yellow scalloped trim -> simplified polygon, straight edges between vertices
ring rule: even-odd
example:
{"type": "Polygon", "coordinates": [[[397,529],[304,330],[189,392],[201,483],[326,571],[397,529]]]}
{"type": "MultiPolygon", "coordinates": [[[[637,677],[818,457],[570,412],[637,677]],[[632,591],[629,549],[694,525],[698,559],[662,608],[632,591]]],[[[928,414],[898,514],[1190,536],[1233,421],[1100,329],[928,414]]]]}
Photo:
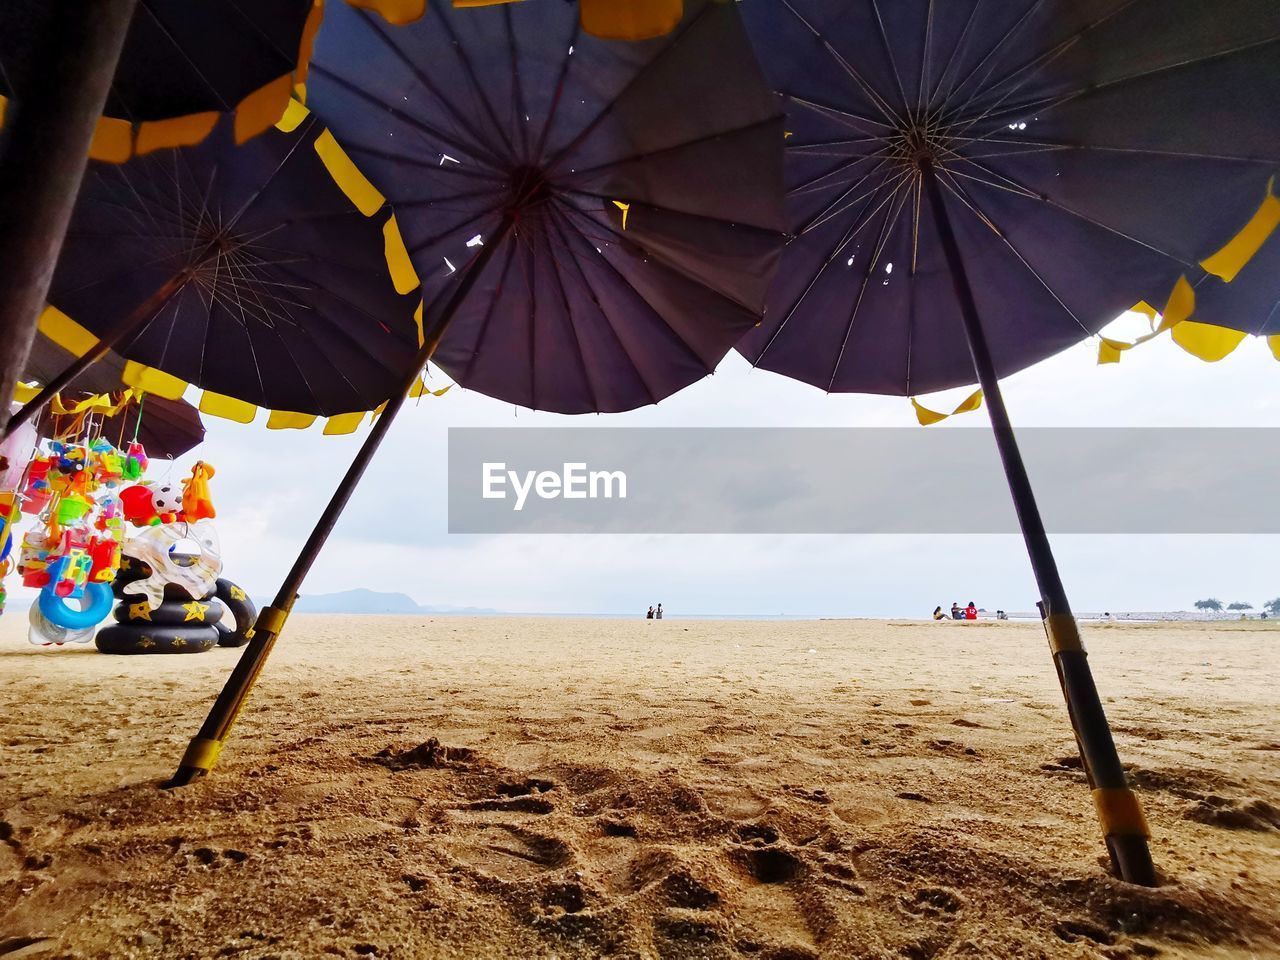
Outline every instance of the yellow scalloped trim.
{"type": "Polygon", "coordinates": [[[276,124],[282,118],[292,98],[293,74],[286,74],[261,87],[242,100],[235,109],[234,130],[235,143],[241,144],[276,124]]]}
{"type": "Polygon", "coordinates": [[[425,342],[424,333],[424,301],[420,300],[414,314],[414,318],[417,330],[418,347],[423,346],[425,342]]]}
{"type": "MultiPolygon", "coordinates": [[[[190,146],[200,143],[211,133],[221,116],[218,111],[196,113],[135,124],[125,119],[103,116],[99,118],[89,152],[91,158],[101,162],[124,163],[132,157],[167,148],[190,146]]],[[[312,7],[304,24],[295,67],[288,73],[268,82],[242,99],[235,109],[234,131],[237,143],[242,143],[276,123],[285,107],[294,84],[303,85],[307,76],[315,38],[323,20],[324,0],[312,0],[312,7]]],[[[0,95],[0,129],[4,124],[8,100],[0,95]]],[[[425,0],[409,0],[416,3],[425,11],[425,0]]]]}
{"type": "Polygon", "coordinates": [[[426,0],[346,0],[350,5],[357,8],[369,10],[379,14],[389,23],[395,25],[404,25],[412,22],[422,17],[426,9],[426,0]]]}
{"type": "Polygon", "coordinates": [[[236,398],[211,391],[206,389],[202,394],[199,405],[199,410],[203,413],[245,424],[253,422],[257,414],[258,409],[256,405],[236,398]]]}
{"type": "Polygon", "coordinates": [[[95,127],[95,132],[89,148],[89,155],[91,159],[105,162],[122,163],[129,159],[134,149],[134,132],[132,124],[125,120],[103,116],[99,118],[95,127]]]}
{"type": "Polygon", "coordinates": [[[943,413],[929,409],[923,406],[914,398],[909,398],[913,407],[918,421],[921,425],[925,426],[940,422],[954,415],[975,411],[982,406],[983,393],[980,388],[964,400],[953,410],[949,413],[943,413]]]}
{"type": "Polygon", "coordinates": [[[293,133],[310,114],[310,110],[296,98],[291,99],[283,115],[275,125],[278,130],[285,133],[293,133]]]}
{"type": "Polygon", "coordinates": [[[353,433],[361,426],[367,411],[360,411],[336,415],[329,417],[322,433],[330,436],[339,435],[345,435],[353,433]]]}
{"type": "Polygon", "coordinates": [[[394,212],[383,225],[384,243],[384,253],[396,293],[407,294],[420,287],[420,280],[414,268],[397,223],[394,212]]]}
{"type": "Polygon", "coordinates": [[[127,360],[121,378],[124,383],[141,392],[153,394],[169,400],[178,400],[182,398],[188,384],[184,381],[163,371],[132,360],[127,360]]]}
{"type": "Polygon", "coordinates": [[[1248,263],[1280,223],[1280,199],[1274,195],[1274,176],[1267,184],[1267,195],[1248,223],[1222,248],[1199,263],[1207,272],[1220,277],[1230,283],[1242,268],[1248,263]]]}
{"type": "Polygon", "coordinates": [[[316,415],[312,415],[288,411],[278,411],[272,410],[269,414],[266,424],[267,428],[273,430],[296,429],[307,429],[318,419],[316,415]]]}
{"type": "Polygon", "coordinates": [[[309,66],[314,47],[315,38],[322,24],[324,12],[324,0],[313,0],[313,5],[304,27],[299,47],[297,66],[294,72],[294,80],[297,86],[301,87],[305,84],[309,71],[309,66]]]}
{"type": "Polygon", "coordinates": [[[580,22],[585,32],[602,39],[632,41],[651,39],[666,35],[678,25],[683,16],[683,0],[579,0],[580,22]]]}
{"type": "Polygon", "coordinates": [[[52,305],[47,305],[39,317],[37,327],[39,331],[60,347],[79,357],[96,347],[100,339],[52,305]]]}
{"type": "Polygon", "coordinates": [[[385,198],[362,173],[335,139],[331,131],[326,129],[315,138],[313,147],[334,181],[363,215],[371,216],[383,206],[385,198]]]}
{"type": "Polygon", "coordinates": [[[162,149],[195,145],[207,138],[220,118],[220,114],[212,111],[155,121],[147,121],[139,124],[135,145],[135,154],[142,155],[162,149]]]}
{"type": "Polygon", "coordinates": [[[1272,335],[1267,338],[1269,347],[1275,359],[1280,361],[1280,334],[1272,335]]]}
{"type": "Polygon", "coordinates": [[[1188,320],[1177,324],[1171,331],[1172,339],[1187,352],[1206,362],[1216,362],[1224,358],[1234,351],[1246,337],[1247,333],[1227,328],[1188,320]]]}

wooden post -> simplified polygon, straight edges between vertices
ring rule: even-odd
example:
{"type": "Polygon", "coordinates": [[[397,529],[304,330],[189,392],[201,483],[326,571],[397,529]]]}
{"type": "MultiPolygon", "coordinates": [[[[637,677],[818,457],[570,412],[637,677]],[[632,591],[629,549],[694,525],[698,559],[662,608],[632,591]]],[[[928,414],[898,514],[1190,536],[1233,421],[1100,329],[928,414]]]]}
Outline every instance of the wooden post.
{"type": "Polygon", "coordinates": [[[1006,476],[1042,600],[1041,611],[1060,682],[1112,863],[1121,880],[1154,887],[1156,880],[1145,821],[1135,794],[1130,790],[1090,668],[1002,396],[996,371],[932,161],[923,159],[920,165],[923,184],[938,226],[940,240],[959,305],[972,358],[986,404],[1006,476]]]}
{"type": "Polygon", "coordinates": [[[426,335],[415,362],[396,394],[392,396],[348,469],[271,604],[259,613],[249,643],[197,734],[190,743],[174,776],[163,786],[170,788],[187,785],[211,770],[284,625],[304,581],[366,469],[451,322],[483,270],[514,225],[509,215],[495,234],[475,256],[433,328],[426,335]]]}
{"type": "Polygon", "coordinates": [[[9,401],[25,364],[86,165],[90,143],[104,106],[137,0],[47,0],[50,35],[32,40],[35,49],[25,76],[12,78],[14,96],[8,105],[0,164],[0,344],[0,408],[7,415],[9,401]]]}

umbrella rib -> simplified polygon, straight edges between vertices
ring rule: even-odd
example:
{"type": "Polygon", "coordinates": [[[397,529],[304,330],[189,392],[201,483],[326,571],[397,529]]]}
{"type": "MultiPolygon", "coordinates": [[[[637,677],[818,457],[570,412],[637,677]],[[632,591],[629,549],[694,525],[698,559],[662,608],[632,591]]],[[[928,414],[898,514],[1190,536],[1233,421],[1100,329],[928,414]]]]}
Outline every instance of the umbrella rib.
{"type": "Polygon", "coordinates": [[[1064,310],[1089,338],[1095,335],[1088,328],[1027,260],[989,216],[977,206],[976,202],[971,200],[961,186],[955,182],[948,171],[943,169],[944,176],[938,178],[938,182],[942,184],[980,219],[1002,242],[1045,290],[1064,310]]]}
{"type": "MultiPolygon", "coordinates": [[[[609,331],[620,355],[625,358],[652,404],[658,403],[657,395],[645,374],[635,359],[626,348],[609,313],[600,303],[595,287],[590,280],[572,247],[572,238],[579,235],[569,222],[565,212],[557,203],[550,208],[552,217],[556,219],[556,228],[570,254],[569,259],[585,289],[590,292],[592,300],[597,306],[604,321],[603,328],[609,331]]],[[[635,296],[649,313],[654,316],[669,330],[665,320],[617,271],[602,254],[598,254],[598,259],[604,262],[635,296]]]]}
{"type": "Polygon", "coordinates": [[[890,205],[886,213],[873,253],[868,259],[867,266],[837,354],[827,388],[827,392],[832,392],[851,335],[872,274],[877,266],[892,231],[910,194],[910,190],[903,192],[903,186],[909,186],[907,179],[903,179],[898,184],[888,198],[890,205]],[[892,202],[900,193],[902,195],[895,208],[892,202]]]}
{"type": "Polygon", "coordinates": [[[824,190],[833,187],[840,188],[846,181],[851,184],[845,191],[856,187],[858,180],[867,178],[892,159],[887,155],[880,151],[852,158],[847,158],[846,162],[804,182],[793,186],[787,189],[785,195],[788,199],[817,190],[824,190]],[[854,176],[850,172],[860,163],[878,158],[876,165],[869,170],[854,176]],[[842,174],[847,176],[832,185],[824,185],[823,181],[842,174]]]}
{"type": "MultiPolygon", "coordinates": [[[[863,185],[877,170],[888,162],[888,157],[866,174],[852,181],[848,189],[838,198],[817,214],[795,232],[801,236],[821,226],[828,221],[848,210],[862,198],[865,194],[846,202],[845,198],[854,190],[863,185]]],[[[910,170],[900,170],[895,174],[886,173],[877,186],[870,192],[875,192],[888,176],[898,180],[908,175],[910,170]]]]}
{"type": "MultiPolygon", "coordinates": [[[[294,156],[304,141],[310,139],[305,136],[300,135],[294,138],[285,154],[263,181],[257,184],[254,190],[235,213],[228,220],[221,232],[233,230],[240,220],[254,204],[258,201],[282,170],[294,156]]],[[[311,125],[316,122],[313,115],[309,120],[311,125]]]]}
{"type": "MultiPolygon", "coordinates": [[[[423,197],[411,199],[397,199],[394,204],[395,210],[399,211],[409,208],[434,205],[440,203],[475,199],[503,192],[503,187],[497,186],[489,189],[447,194],[443,196],[423,197]]],[[[473,209],[473,205],[460,208],[452,209],[445,207],[435,207],[448,212],[464,212],[473,209]]]]}
{"type": "MultiPolygon", "coordinates": [[[[911,396],[911,378],[916,317],[915,309],[916,297],[916,284],[909,281],[907,292],[908,301],[907,322],[907,338],[904,377],[904,395],[911,396]]],[[[913,179],[913,192],[914,196],[912,234],[912,258],[910,272],[910,277],[913,281],[917,273],[919,228],[922,196],[923,192],[923,177],[917,174],[913,179]]]]}
{"type": "MultiPolygon", "coordinates": [[[[776,237],[778,232],[768,229],[686,212],[667,207],[654,206],[653,209],[660,210],[674,214],[683,218],[694,219],[716,224],[733,226],[748,231],[762,233],[771,237],[776,237]]],[[[708,285],[700,279],[661,257],[651,251],[647,251],[649,257],[684,278],[714,293],[722,299],[745,309],[751,309],[748,304],[740,303],[724,293],[708,285]]],[[[566,200],[561,201],[564,207],[577,213],[594,225],[600,225],[600,221],[590,216],[589,212],[566,200]]],[[[610,222],[603,225],[610,231],[608,238],[592,236],[591,239],[611,239],[615,242],[625,241],[625,234],[619,234],[610,222]]],[[[567,188],[567,192],[599,199],[599,195],[567,188]]],[[[577,231],[586,236],[590,236],[584,231],[577,231]]]]}
{"type": "MultiPolygon", "coordinates": [[[[595,383],[585,359],[577,326],[558,257],[551,256],[552,272],[559,290],[564,307],[567,329],[572,338],[574,349],[583,380],[590,394],[593,409],[599,411],[601,406],[595,383]]],[[[559,234],[559,223],[549,216],[546,237],[550,241],[552,228],[559,234]]],[[[561,235],[561,245],[567,252],[570,258],[576,259],[576,255],[561,235]]]]}
{"type": "Polygon", "coordinates": [[[576,46],[580,31],[580,18],[574,16],[569,40],[558,77],[551,103],[543,122],[533,157],[534,161],[540,161],[543,155],[554,119],[558,112],[571,63],[572,53],[576,46]]]}
{"type": "MultiPolygon", "coordinates": [[[[1027,7],[1022,14],[988,51],[969,71],[959,82],[950,87],[944,100],[948,100],[965,87],[973,77],[1024,25],[1045,0],[1034,0],[1027,7]]],[[[991,74],[990,68],[976,88],[977,93],[971,95],[960,103],[967,103],[975,95],[983,91],[983,85],[991,74]]]]}
{"type": "Polygon", "coordinates": [[[265,46],[269,47],[281,58],[283,65],[283,72],[292,72],[297,66],[298,58],[296,52],[292,53],[287,50],[282,50],[266,32],[260,28],[257,22],[249,15],[245,13],[241,7],[239,0],[229,0],[230,6],[245,22],[249,29],[263,41],[265,46]]]}
{"type": "MultiPolygon", "coordinates": [[[[1015,179],[1004,174],[999,174],[965,156],[964,160],[991,176],[1000,177],[1012,186],[1004,188],[1010,192],[1045,203],[1083,221],[1147,249],[1171,260],[1180,265],[1194,269],[1196,264],[1135,237],[1085,214],[1075,210],[1046,194],[1034,191],[1015,179]]],[[[991,186],[999,187],[999,184],[991,183],[991,186]]]]}
{"type": "Polygon", "coordinates": [[[926,12],[926,23],[920,58],[920,75],[918,87],[916,104],[918,109],[927,113],[924,96],[924,91],[928,85],[927,81],[929,58],[932,46],[932,38],[934,19],[934,0],[928,0],[926,12]]]}
{"type": "MultiPolygon", "coordinates": [[[[496,172],[503,166],[500,159],[488,145],[476,139],[470,143],[459,137],[457,130],[448,134],[418,117],[390,104],[365,90],[354,82],[332,72],[319,63],[311,65],[311,72],[325,77],[355,97],[381,113],[385,113],[453,149],[470,156],[496,172]]],[[[421,78],[422,74],[410,64],[410,68],[437,100],[442,100],[441,95],[421,78]]],[[[392,154],[393,158],[431,168],[435,167],[416,158],[392,154]]],[[[353,144],[343,143],[349,152],[359,149],[353,144]]],[[[388,45],[403,60],[403,54],[388,41],[388,45]]],[[[376,153],[378,148],[364,147],[365,152],[376,153]]]]}
{"type": "Polygon", "coordinates": [[[824,113],[832,114],[836,118],[853,122],[843,124],[859,132],[867,132],[854,125],[855,123],[868,124],[887,129],[888,133],[882,134],[882,139],[887,143],[897,128],[892,124],[836,107],[792,94],[783,94],[786,98],[792,102],[809,109],[824,113]]]}
{"type": "Polygon", "coordinates": [[[149,3],[139,3],[138,8],[146,12],[152,21],[180,55],[182,59],[186,61],[200,81],[221,105],[221,112],[229,111],[233,107],[225,99],[220,92],[208,79],[188,54],[184,45],[177,40],[168,28],[153,11],[149,3]]]}
{"type": "Polygon", "coordinates": [[[482,180],[486,182],[498,182],[504,180],[504,176],[491,167],[487,167],[491,172],[487,173],[466,168],[458,164],[447,166],[438,162],[434,163],[425,161],[421,158],[398,153],[373,146],[344,143],[344,148],[349,155],[362,155],[409,165],[440,173],[445,173],[474,180],[482,180]]]}
{"type": "Polygon", "coordinates": [[[623,86],[572,139],[555,154],[543,167],[545,177],[550,178],[553,172],[564,159],[592,134],[604,119],[611,114],[639,80],[651,70],[656,63],[669,56],[687,37],[693,26],[708,15],[709,7],[704,6],[703,10],[681,27],[658,53],[641,68],[634,72],[623,86]]]}
{"type": "Polygon", "coordinates": [[[1027,146],[1036,149],[1003,151],[998,153],[976,154],[964,153],[960,155],[973,160],[1012,156],[1021,156],[1034,153],[1070,150],[1128,153],[1149,156],[1171,157],[1175,158],[1264,164],[1268,165],[1276,163],[1278,158],[1272,158],[1234,154],[1208,153],[1166,150],[1143,147],[1122,147],[1099,144],[1071,143],[1061,141],[1000,139],[989,136],[970,138],[965,138],[960,142],[990,144],[1006,144],[1012,146],[1027,146]]]}
{"type": "Polygon", "coordinates": [[[406,244],[408,252],[413,255],[448,238],[452,235],[462,231],[483,218],[498,214],[493,208],[485,207],[471,214],[456,224],[425,239],[410,246],[406,244]]]}
{"type": "MultiPolygon", "coordinates": [[[[1119,85],[1146,78],[1172,70],[1204,63],[1243,52],[1280,41],[1280,34],[1248,42],[1224,51],[1218,51],[1206,56],[1187,59],[1131,74],[1050,97],[1037,100],[1022,102],[998,109],[1007,97],[1003,98],[977,118],[959,120],[954,126],[960,126],[956,133],[961,133],[992,114],[996,116],[1025,113],[1031,111],[1046,112],[1083,96],[1091,96],[1119,85]]],[[[997,125],[992,132],[999,133],[1003,125],[997,125]]]]}
{"type": "MultiPolygon", "coordinates": [[[[510,141],[497,116],[496,112],[476,74],[474,67],[467,53],[467,46],[459,41],[452,24],[442,11],[441,4],[430,4],[430,8],[434,13],[438,22],[448,36],[449,43],[458,59],[461,61],[468,80],[476,95],[482,104],[494,131],[502,141],[498,149],[492,149],[496,156],[502,156],[501,146],[505,146],[509,156],[514,150],[514,144],[510,141]]],[[[457,112],[450,103],[449,109],[456,117],[457,112]]],[[[411,69],[418,72],[416,65],[411,65],[411,69]]],[[[384,30],[380,24],[378,28],[380,33],[384,30]]],[[[458,117],[458,122],[463,122],[463,118],[458,117]]],[[[476,135],[479,140],[478,129],[476,135]]]]}
{"type": "Polygon", "coordinates": [[[528,294],[528,298],[520,298],[527,311],[527,336],[528,344],[526,354],[529,376],[530,408],[538,409],[536,366],[536,350],[537,296],[533,263],[536,259],[536,240],[539,232],[531,225],[524,236],[517,225],[513,235],[517,251],[516,255],[528,294]]]}
{"type": "Polygon", "coordinates": [[[1034,70],[1045,66],[1055,60],[1078,43],[1083,37],[1136,4],[1139,0],[1129,0],[1085,25],[1077,32],[1063,39],[1059,43],[1013,69],[989,86],[979,87],[961,107],[968,107],[984,97],[996,93],[1001,87],[1023,74],[1028,74],[1023,79],[1010,88],[968,125],[981,120],[1027,84],[1034,75],[1034,70]]]}
{"type": "MultiPolygon", "coordinates": [[[[770,228],[683,210],[668,206],[660,206],[656,204],[645,204],[653,209],[674,213],[685,218],[734,227],[744,231],[776,236],[778,231],[770,228]]],[[[560,188],[563,192],[602,201],[602,206],[612,202],[612,197],[587,190],[564,186],[560,188]]],[[[610,226],[610,239],[618,240],[621,236],[610,226]]]]}
{"type": "Polygon", "coordinates": [[[782,4],[818,41],[823,48],[862,92],[867,99],[883,114],[888,122],[887,126],[895,127],[897,121],[890,105],[878,94],[874,88],[854,67],[794,6],[790,0],[779,0],[782,4]]]}
{"type": "MultiPolygon", "coordinates": [[[[599,260],[647,306],[650,311],[684,348],[688,355],[706,370],[706,363],[703,359],[678,330],[671,326],[666,317],[650,304],[631,282],[608,258],[601,255],[599,260]]],[[[651,251],[646,251],[649,260],[685,280],[707,291],[717,298],[739,309],[744,309],[743,305],[723,293],[688,275],[651,251]]],[[[585,219],[592,223],[599,223],[573,204],[563,201],[558,201],[561,209],[585,219]]],[[[608,224],[606,228],[613,230],[612,224],[608,224]]]]}
{"type": "MultiPolygon", "coordinates": [[[[840,255],[861,229],[890,198],[887,198],[859,223],[856,217],[854,221],[832,248],[826,260],[817,268],[800,294],[792,304],[767,341],[754,362],[757,366],[767,352],[799,309],[826,270],[840,255]]],[[[888,182],[886,177],[866,194],[867,200],[863,211],[872,204],[874,197],[888,182]]]]}
{"type": "Polygon", "coordinates": [[[603,162],[592,167],[574,170],[559,177],[558,181],[568,180],[572,181],[598,172],[615,168],[622,165],[650,159],[686,149],[693,146],[715,141],[727,136],[753,131],[778,124],[781,119],[779,115],[740,127],[711,133],[664,147],[603,162]]]}
{"type": "MultiPolygon", "coordinates": [[[[900,95],[904,111],[910,111],[910,106],[898,67],[891,48],[879,5],[878,0],[870,0],[872,9],[876,20],[879,34],[897,87],[900,95]]],[[[926,26],[926,37],[928,32],[928,26],[926,26]]]]}
{"type": "Polygon", "coordinates": [[[975,0],[963,27],[943,69],[940,73],[936,83],[931,90],[926,106],[926,113],[932,110],[935,98],[941,90],[943,83],[949,74],[958,54],[963,47],[976,16],[977,11],[983,0],[975,0]]]}
{"type": "Polygon", "coordinates": [[[498,303],[506,287],[512,262],[517,254],[516,245],[512,240],[508,245],[507,252],[494,294],[489,301],[469,357],[467,359],[463,376],[458,378],[459,382],[472,380],[475,366],[483,352],[483,345],[486,338],[498,303]]]}
{"type": "Polygon", "coordinates": [[[513,114],[521,147],[520,154],[521,162],[527,165],[530,161],[527,124],[528,117],[518,63],[518,52],[512,20],[511,7],[505,4],[502,9],[507,35],[512,74],[512,92],[513,114]]]}

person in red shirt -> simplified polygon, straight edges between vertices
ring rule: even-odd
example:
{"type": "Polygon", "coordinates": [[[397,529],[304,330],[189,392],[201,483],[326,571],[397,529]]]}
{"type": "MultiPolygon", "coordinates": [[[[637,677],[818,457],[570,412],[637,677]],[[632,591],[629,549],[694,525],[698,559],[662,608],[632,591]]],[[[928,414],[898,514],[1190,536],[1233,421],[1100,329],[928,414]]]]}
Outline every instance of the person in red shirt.
{"type": "Polygon", "coordinates": [[[978,610],[974,602],[972,600],[965,609],[965,620],[976,620],[978,617],[978,610]]]}

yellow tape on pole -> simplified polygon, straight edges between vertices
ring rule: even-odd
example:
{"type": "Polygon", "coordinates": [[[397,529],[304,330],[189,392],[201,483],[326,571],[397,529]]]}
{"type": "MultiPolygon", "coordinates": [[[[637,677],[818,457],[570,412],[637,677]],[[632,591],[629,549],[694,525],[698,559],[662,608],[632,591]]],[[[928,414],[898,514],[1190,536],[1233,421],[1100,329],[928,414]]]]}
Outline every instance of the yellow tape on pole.
{"type": "Polygon", "coordinates": [[[182,766],[208,771],[212,770],[217,761],[223,746],[223,741],[195,737],[190,743],[181,762],[182,766]]]}
{"type": "Polygon", "coordinates": [[[1055,656],[1064,652],[1075,652],[1086,653],[1079,631],[1077,622],[1072,614],[1052,614],[1044,620],[1044,626],[1052,652],[1055,656]]]}
{"type": "Polygon", "coordinates": [[[1125,836],[1139,836],[1150,840],[1151,835],[1149,827],[1136,794],[1128,788],[1096,788],[1092,792],[1098,816],[1103,828],[1104,835],[1108,837],[1125,836]]]}

